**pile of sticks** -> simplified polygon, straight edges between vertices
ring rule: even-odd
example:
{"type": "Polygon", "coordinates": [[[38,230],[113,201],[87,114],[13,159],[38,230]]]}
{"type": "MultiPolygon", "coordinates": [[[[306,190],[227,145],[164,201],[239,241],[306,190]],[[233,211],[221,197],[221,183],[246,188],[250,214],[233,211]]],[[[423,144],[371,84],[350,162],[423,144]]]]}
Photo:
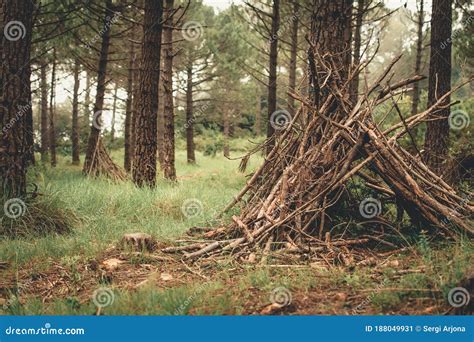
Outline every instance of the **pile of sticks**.
{"type": "Polygon", "coordinates": [[[108,153],[105,147],[101,138],[99,138],[95,147],[93,155],[90,162],[86,161],[84,166],[83,173],[87,176],[92,177],[96,177],[103,176],[107,178],[117,182],[124,181],[128,179],[127,173],[114,162],[108,153]]]}
{"type": "MultiPolygon", "coordinates": [[[[308,100],[293,95],[302,105],[285,128],[276,134],[274,147],[267,155],[262,165],[252,175],[243,189],[225,209],[227,211],[238,203],[243,203],[239,216],[233,216],[230,225],[209,231],[204,234],[208,241],[174,248],[168,251],[181,251],[186,258],[192,259],[224,253],[229,253],[246,259],[260,252],[263,260],[272,250],[303,251],[330,243],[335,245],[365,244],[371,237],[344,240],[339,236],[330,236],[331,225],[328,211],[335,208],[348,189],[348,181],[357,176],[368,187],[382,196],[395,198],[397,203],[406,211],[411,220],[441,230],[447,235],[452,235],[461,230],[473,235],[474,230],[468,222],[474,212],[474,207],[470,196],[464,198],[425,165],[420,154],[412,155],[398,143],[398,139],[409,134],[413,127],[433,117],[449,95],[443,95],[435,105],[416,115],[403,119],[395,98],[406,90],[408,86],[423,78],[418,76],[389,85],[391,69],[400,58],[396,58],[374,84],[366,89],[355,104],[351,104],[347,83],[339,85],[335,82],[325,82],[319,91],[328,95],[318,107],[308,100]],[[392,108],[386,115],[395,111],[400,115],[400,123],[383,131],[375,121],[373,113],[385,103],[390,104],[392,108]]],[[[385,220],[380,212],[373,220],[385,220]]],[[[248,159],[247,155],[243,160],[244,165],[248,159]]]]}

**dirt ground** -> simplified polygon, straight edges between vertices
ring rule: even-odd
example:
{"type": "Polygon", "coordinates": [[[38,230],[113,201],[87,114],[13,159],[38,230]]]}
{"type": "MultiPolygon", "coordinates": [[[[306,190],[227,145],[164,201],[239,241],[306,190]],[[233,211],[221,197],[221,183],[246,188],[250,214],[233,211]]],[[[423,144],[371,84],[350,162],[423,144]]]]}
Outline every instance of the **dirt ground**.
{"type": "MultiPolygon", "coordinates": [[[[425,271],[409,255],[399,259],[392,256],[376,258],[369,258],[357,267],[358,271],[372,281],[366,284],[334,280],[339,277],[347,277],[355,272],[355,266],[338,266],[330,267],[323,263],[315,263],[279,265],[245,265],[235,262],[230,262],[224,266],[219,262],[208,261],[189,264],[176,257],[161,253],[125,253],[115,248],[111,248],[95,259],[80,260],[69,265],[52,260],[44,261],[48,266],[39,271],[37,262],[28,263],[15,270],[9,264],[3,264],[0,274],[2,281],[0,288],[0,303],[5,308],[12,293],[18,293],[18,299],[21,305],[34,298],[39,299],[46,306],[58,299],[74,296],[81,305],[90,302],[93,291],[101,284],[107,284],[117,290],[132,293],[146,287],[151,288],[155,291],[164,291],[185,286],[199,286],[207,282],[218,281],[225,285],[220,288],[202,294],[217,298],[221,296],[230,298],[230,304],[221,313],[227,314],[264,315],[268,314],[287,315],[352,315],[356,314],[439,315],[448,314],[453,311],[444,299],[439,289],[431,288],[408,288],[401,286],[392,286],[400,277],[412,274],[421,274],[425,271]],[[294,283],[291,287],[291,302],[280,305],[273,304],[269,301],[268,288],[263,286],[242,285],[242,279],[263,269],[269,270],[270,280],[277,282],[280,275],[284,274],[290,278],[294,277],[294,283]],[[377,295],[383,298],[384,294],[390,295],[399,294],[403,295],[403,300],[388,307],[374,303],[373,296],[377,295]],[[233,308],[236,302],[243,310],[238,311],[233,308]],[[300,281],[301,274],[311,282],[300,281]],[[387,283],[387,268],[392,269],[387,283]]],[[[203,312],[213,315],[213,307],[199,306],[190,308],[189,314],[198,314],[203,312]]]]}

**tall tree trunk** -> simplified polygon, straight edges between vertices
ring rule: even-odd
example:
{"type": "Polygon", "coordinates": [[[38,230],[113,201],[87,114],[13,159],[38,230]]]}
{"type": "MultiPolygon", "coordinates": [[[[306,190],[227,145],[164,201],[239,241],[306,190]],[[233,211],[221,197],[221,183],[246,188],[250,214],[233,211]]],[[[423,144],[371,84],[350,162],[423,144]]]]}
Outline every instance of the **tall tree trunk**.
{"type": "Polygon", "coordinates": [[[193,104],[193,86],[192,82],[193,70],[192,63],[187,68],[187,74],[186,97],[186,121],[185,125],[186,129],[187,156],[187,163],[195,163],[196,161],[195,155],[194,136],[194,127],[193,104]]]}
{"type": "Polygon", "coordinates": [[[103,174],[111,178],[119,180],[125,179],[124,171],[114,164],[103,144],[100,134],[101,130],[100,127],[95,127],[100,123],[103,107],[106,88],[106,79],[108,59],[108,54],[110,43],[110,25],[109,20],[114,16],[112,0],[106,0],[104,18],[104,28],[102,38],[98,68],[97,85],[95,102],[94,107],[94,117],[89,136],[83,170],[84,175],[96,176],[103,174]]]}
{"type": "MultiPolygon", "coordinates": [[[[298,39],[299,17],[299,4],[297,0],[293,0],[293,11],[291,33],[290,61],[289,66],[289,93],[295,93],[296,85],[296,77],[297,59],[298,39]]],[[[288,109],[289,113],[293,116],[295,112],[295,99],[289,95],[288,98],[288,109]]]]}
{"type": "MultiPolygon", "coordinates": [[[[158,111],[157,122],[158,133],[157,135],[158,161],[162,170],[163,170],[164,150],[163,152],[164,134],[164,110],[165,112],[164,95],[165,91],[164,86],[164,62],[165,58],[164,53],[165,46],[163,46],[161,53],[161,70],[163,70],[161,78],[161,81],[159,85],[158,99],[159,105],[158,111]]],[[[163,40],[165,39],[163,32],[163,40]]],[[[165,31],[164,27],[163,31],[165,31]]]]}
{"type": "MultiPolygon", "coordinates": [[[[417,45],[415,63],[415,75],[420,75],[421,71],[421,63],[423,48],[423,34],[424,12],[424,0],[420,0],[420,6],[418,11],[417,28],[417,45]]],[[[418,113],[418,108],[420,95],[419,82],[415,82],[413,86],[413,94],[412,103],[411,114],[414,115],[418,113]]]]}
{"type": "MultiPolygon", "coordinates": [[[[351,63],[351,34],[352,0],[314,0],[311,24],[311,33],[310,40],[314,49],[309,48],[309,66],[310,96],[315,106],[317,107],[324,102],[328,95],[320,92],[319,82],[323,82],[328,75],[323,64],[332,66],[331,70],[337,70],[337,73],[331,73],[332,82],[336,82],[342,85],[347,80],[351,63]],[[316,52],[325,61],[321,64],[315,56],[316,52]]],[[[338,105],[335,100],[332,105],[332,112],[336,112],[338,105]]]]}
{"type": "Polygon", "coordinates": [[[80,156],[79,133],[79,129],[78,106],[78,96],[80,81],[80,63],[77,58],[74,62],[74,83],[73,90],[72,113],[72,127],[71,131],[72,151],[72,165],[80,165],[80,156]]]}
{"type": "Polygon", "coordinates": [[[138,108],[135,131],[136,135],[134,157],[134,166],[132,172],[134,183],[138,186],[147,186],[154,187],[156,182],[157,150],[157,125],[158,103],[158,90],[160,74],[160,59],[163,7],[163,0],[145,0],[145,14],[143,30],[143,37],[142,56],[140,68],[140,88],[138,101],[138,108]]]}
{"type": "Polygon", "coordinates": [[[228,109],[224,109],[223,112],[223,122],[224,146],[223,151],[224,157],[229,158],[230,156],[229,142],[230,128],[230,119],[228,109]]]}
{"type": "Polygon", "coordinates": [[[53,60],[51,78],[50,93],[49,116],[49,136],[50,158],[51,167],[55,167],[57,163],[56,150],[56,143],[55,120],[55,88],[57,60],[56,59],[56,51],[57,50],[53,49],[53,60]]]}
{"type": "Polygon", "coordinates": [[[135,52],[135,44],[132,40],[130,43],[129,58],[129,64],[127,82],[127,89],[126,112],[125,118],[124,141],[125,148],[124,157],[124,167],[127,172],[131,171],[131,158],[133,151],[131,148],[132,147],[131,140],[131,136],[133,112],[133,93],[135,69],[136,67],[135,63],[136,59],[135,52]]]}
{"type": "MultiPolygon", "coordinates": [[[[356,18],[354,36],[353,60],[353,64],[356,69],[359,66],[361,58],[361,30],[363,23],[363,19],[365,11],[365,0],[358,0],[358,4],[356,18]]],[[[356,103],[358,99],[359,81],[360,77],[358,71],[353,77],[351,84],[351,91],[350,89],[351,97],[351,103],[354,104],[356,103]]]]}
{"type": "Polygon", "coordinates": [[[261,99],[261,95],[259,91],[259,89],[257,89],[256,100],[256,104],[255,131],[256,136],[260,136],[261,134],[261,116],[262,112],[261,99]]]}
{"type": "Polygon", "coordinates": [[[112,117],[111,122],[111,141],[114,142],[115,138],[115,125],[116,117],[117,99],[118,88],[118,84],[116,81],[115,85],[113,99],[112,117]]]}
{"type": "MultiPolygon", "coordinates": [[[[32,147],[27,150],[27,159],[29,163],[29,164],[33,165],[35,164],[34,143],[34,128],[33,117],[32,102],[30,99],[30,104],[22,109],[25,111],[26,119],[26,132],[27,146],[32,147]]],[[[30,88],[31,90],[31,85],[30,88]]]]}
{"type": "MultiPolygon", "coordinates": [[[[134,81],[133,88],[133,96],[131,116],[130,144],[130,152],[131,150],[130,158],[131,170],[133,170],[134,154],[135,149],[136,131],[136,122],[138,110],[138,103],[140,87],[140,62],[141,58],[140,54],[141,48],[137,52],[135,58],[133,76],[134,81]]],[[[139,37],[140,35],[139,30],[139,26],[135,24],[133,27],[133,35],[135,38],[140,40],[140,47],[144,46],[143,45],[143,37],[139,37]]],[[[143,0],[142,0],[139,3],[143,9],[143,0]]]]}
{"type": "Polygon", "coordinates": [[[270,44],[268,90],[268,107],[267,120],[268,118],[267,127],[267,138],[270,139],[267,148],[267,154],[274,147],[274,130],[273,123],[271,121],[272,114],[277,110],[277,74],[278,52],[278,39],[280,16],[280,0],[273,0],[271,29],[270,44]]]}
{"type": "Polygon", "coordinates": [[[48,122],[48,94],[47,71],[47,66],[46,61],[43,60],[40,69],[40,78],[41,98],[40,121],[40,130],[41,146],[40,150],[41,156],[41,162],[48,162],[49,141],[48,122]]]}
{"type": "Polygon", "coordinates": [[[91,101],[90,97],[91,81],[91,76],[90,72],[86,69],[86,84],[84,102],[84,127],[88,127],[91,123],[92,114],[90,108],[91,101]]]}
{"type": "Polygon", "coordinates": [[[30,58],[32,31],[33,1],[1,1],[0,6],[0,16],[2,24],[17,21],[22,23],[24,31],[18,32],[19,26],[16,27],[17,32],[10,26],[11,31],[2,30],[0,51],[2,56],[2,64],[0,68],[0,122],[2,127],[0,143],[0,160],[1,198],[8,199],[26,196],[26,173],[33,147],[27,136],[28,120],[31,110],[30,58]]]}
{"type": "MultiPolygon", "coordinates": [[[[429,76],[428,103],[428,107],[432,106],[439,98],[451,90],[451,45],[452,23],[452,1],[448,0],[433,0],[431,24],[431,32],[429,76]]],[[[425,152],[425,160],[430,167],[437,173],[441,175],[444,168],[444,162],[447,158],[448,153],[449,133],[449,126],[448,119],[450,112],[449,107],[439,110],[434,113],[435,116],[442,119],[427,122],[427,127],[424,146],[425,152]]],[[[443,103],[444,106],[451,102],[449,96],[443,103]]]]}
{"type": "Polygon", "coordinates": [[[174,0],[166,0],[167,18],[165,25],[163,37],[164,39],[163,43],[164,45],[163,53],[164,59],[163,79],[164,99],[164,110],[163,121],[164,125],[162,151],[162,159],[161,163],[165,179],[176,180],[175,159],[175,146],[174,115],[173,92],[173,83],[172,79],[173,59],[174,54],[172,42],[173,38],[173,20],[172,13],[174,5],[174,0]]]}
{"type": "MultiPolygon", "coordinates": [[[[417,27],[417,44],[415,62],[415,75],[421,75],[421,63],[423,51],[423,35],[424,13],[424,0],[420,0],[420,6],[418,10],[417,27]]],[[[418,110],[420,98],[420,82],[415,82],[413,86],[413,90],[411,111],[411,115],[414,115],[418,113],[418,110]]],[[[411,135],[416,137],[420,128],[419,125],[411,129],[411,135]]]]}

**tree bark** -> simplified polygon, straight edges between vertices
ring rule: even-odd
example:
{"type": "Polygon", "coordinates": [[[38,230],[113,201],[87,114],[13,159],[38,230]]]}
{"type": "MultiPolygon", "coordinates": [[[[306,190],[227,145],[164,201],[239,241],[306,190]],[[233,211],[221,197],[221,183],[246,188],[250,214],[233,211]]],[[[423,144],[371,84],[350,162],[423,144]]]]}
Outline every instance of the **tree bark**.
{"type": "Polygon", "coordinates": [[[49,137],[50,159],[51,167],[55,167],[57,163],[56,148],[56,143],[55,120],[55,93],[56,69],[57,65],[56,56],[56,51],[57,50],[53,49],[53,58],[51,78],[50,91],[49,117],[49,137]]]}
{"type": "Polygon", "coordinates": [[[74,62],[74,83],[73,90],[72,113],[72,127],[71,131],[72,151],[72,165],[80,165],[80,156],[79,133],[79,129],[78,106],[78,94],[80,82],[79,73],[80,75],[80,63],[77,58],[74,62]]]}
{"type": "MultiPolygon", "coordinates": [[[[344,83],[348,78],[351,62],[351,34],[352,0],[314,0],[311,24],[311,31],[310,40],[313,48],[309,48],[309,68],[310,96],[314,105],[317,107],[322,104],[328,95],[320,92],[320,83],[328,76],[323,65],[315,58],[314,53],[318,53],[324,61],[323,64],[330,65],[332,70],[337,71],[331,74],[332,82],[336,82],[340,85],[344,83]]],[[[338,104],[334,102],[331,111],[336,112],[338,104]]]]}
{"type": "Polygon", "coordinates": [[[130,148],[132,147],[131,136],[133,112],[133,96],[135,68],[136,68],[135,63],[136,58],[135,53],[135,43],[132,41],[130,44],[129,57],[129,64],[127,82],[127,90],[126,111],[125,118],[124,141],[125,148],[124,157],[124,167],[127,172],[131,172],[131,166],[132,157],[133,150],[130,148]]]}
{"type": "Polygon", "coordinates": [[[41,97],[40,120],[40,133],[41,145],[40,149],[41,157],[41,161],[45,163],[48,161],[49,144],[48,119],[48,94],[47,71],[47,66],[46,61],[43,60],[40,69],[40,79],[41,97]]]}
{"type": "Polygon", "coordinates": [[[278,36],[280,17],[280,0],[273,0],[270,45],[269,69],[268,88],[268,107],[267,120],[268,118],[267,127],[267,137],[269,140],[267,147],[267,154],[274,147],[274,140],[273,136],[275,131],[270,118],[277,108],[277,74],[278,52],[278,36]]]}
{"type": "Polygon", "coordinates": [[[2,126],[0,145],[0,162],[1,196],[4,200],[26,196],[26,173],[33,147],[28,138],[28,117],[31,112],[31,90],[30,77],[31,73],[30,64],[31,38],[33,11],[33,1],[2,1],[0,5],[1,10],[0,15],[2,23],[8,23],[14,21],[20,21],[24,26],[24,36],[18,39],[10,39],[17,37],[12,30],[10,35],[2,31],[0,51],[3,59],[0,69],[0,122],[2,126]]]}
{"type": "MultiPolygon", "coordinates": [[[[289,93],[295,93],[296,85],[296,76],[297,60],[298,40],[299,18],[299,4],[297,0],[293,0],[293,11],[291,33],[290,61],[289,66],[289,93]]],[[[288,98],[288,110],[292,117],[295,113],[295,99],[289,95],[288,98]]]]}
{"type": "Polygon", "coordinates": [[[230,121],[229,114],[227,109],[223,109],[223,122],[224,146],[223,151],[224,157],[229,158],[230,156],[229,142],[230,128],[230,121]]]}
{"type": "Polygon", "coordinates": [[[101,130],[97,123],[100,123],[101,115],[103,108],[106,86],[106,79],[108,59],[108,55],[110,43],[110,21],[114,14],[111,0],[106,0],[104,18],[104,31],[102,38],[98,69],[96,97],[94,107],[93,122],[91,126],[83,169],[83,174],[91,176],[96,176],[103,174],[117,180],[123,180],[125,176],[124,172],[118,166],[114,164],[103,144],[100,134],[101,130]]]}
{"type": "Polygon", "coordinates": [[[259,89],[257,89],[256,100],[256,104],[255,131],[256,136],[260,136],[261,134],[261,118],[262,112],[261,99],[261,95],[259,91],[259,89]]]}
{"type": "MultiPolygon", "coordinates": [[[[158,160],[162,171],[163,169],[163,162],[164,158],[163,154],[164,132],[165,128],[164,127],[164,110],[165,112],[164,103],[164,95],[165,91],[164,86],[164,59],[165,61],[164,53],[165,45],[161,52],[161,70],[163,70],[161,78],[161,81],[159,85],[158,100],[159,104],[157,122],[157,126],[158,132],[157,136],[158,160]]],[[[162,38],[164,40],[164,32],[162,38]]]]}
{"type": "MultiPolygon", "coordinates": [[[[353,61],[354,68],[357,68],[359,66],[361,57],[361,30],[363,23],[363,19],[365,11],[365,0],[358,0],[356,19],[355,25],[354,36],[353,61]]],[[[358,99],[359,82],[360,78],[358,71],[353,77],[351,84],[351,103],[354,104],[356,103],[358,99]]]]}
{"type": "Polygon", "coordinates": [[[167,19],[165,23],[163,38],[163,48],[164,63],[163,76],[164,104],[163,127],[162,158],[161,163],[165,178],[173,181],[176,180],[175,159],[175,142],[174,119],[173,88],[173,82],[172,78],[173,74],[173,60],[174,54],[172,42],[173,38],[173,20],[172,13],[174,5],[174,0],[166,0],[167,19]]]}
{"type": "MultiPolygon", "coordinates": [[[[431,24],[431,43],[429,73],[428,108],[432,105],[442,96],[451,90],[451,44],[452,22],[452,1],[448,0],[433,0],[431,24]]],[[[424,148],[425,152],[425,161],[437,174],[441,175],[444,168],[444,162],[447,158],[448,153],[449,133],[449,126],[448,119],[450,112],[449,106],[447,108],[436,111],[433,115],[441,119],[428,122],[426,131],[424,148]]],[[[448,96],[442,105],[446,105],[451,102],[448,96]]]]}
{"type": "Polygon", "coordinates": [[[193,70],[191,63],[187,68],[187,75],[186,98],[186,121],[185,125],[186,129],[187,156],[187,162],[193,164],[196,162],[195,154],[194,137],[194,127],[193,104],[193,86],[192,82],[193,70]]]}
{"type": "MultiPolygon", "coordinates": [[[[130,142],[130,158],[131,170],[133,170],[134,156],[136,136],[136,124],[138,108],[138,102],[140,87],[140,82],[139,84],[140,76],[140,65],[139,59],[141,60],[140,52],[143,45],[143,37],[139,37],[140,35],[138,31],[139,26],[135,24],[133,27],[133,36],[140,41],[140,48],[137,52],[135,58],[133,74],[134,83],[133,84],[133,96],[131,116],[130,142]]],[[[143,8],[143,0],[139,1],[139,5],[143,8]]]]}
{"type": "MultiPolygon", "coordinates": [[[[423,48],[422,44],[423,42],[423,34],[424,12],[424,0],[420,0],[420,7],[418,11],[417,28],[417,44],[415,62],[415,75],[420,75],[421,71],[421,63],[423,48]]],[[[419,82],[415,82],[413,86],[413,94],[412,103],[411,114],[414,115],[418,113],[418,109],[420,94],[419,82]]]]}
{"type": "Polygon", "coordinates": [[[91,124],[91,121],[92,113],[90,113],[90,107],[91,101],[90,97],[91,81],[91,77],[90,73],[87,69],[86,72],[86,84],[84,102],[84,121],[83,123],[86,128],[91,124]]]}
{"type": "Polygon", "coordinates": [[[113,99],[112,117],[111,122],[111,141],[114,142],[115,138],[115,124],[116,116],[117,98],[118,88],[118,84],[116,81],[115,85],[113,99]]]}
{"type": "Polygon", "coordinates": [[[158,90],[160,74],[160,60],[163,6],[163,0],[145,0],[145,14],[143,30],[143,37],[142,56],[140,68],[140,88],[138,100],[138,108],[135,131],[136,135],[134,157],[134,166],[132,172],[134,183],[138,186],[145,186],[154,187],[156,183],[157,149],[157,125],[158,103],[158,90]]]}

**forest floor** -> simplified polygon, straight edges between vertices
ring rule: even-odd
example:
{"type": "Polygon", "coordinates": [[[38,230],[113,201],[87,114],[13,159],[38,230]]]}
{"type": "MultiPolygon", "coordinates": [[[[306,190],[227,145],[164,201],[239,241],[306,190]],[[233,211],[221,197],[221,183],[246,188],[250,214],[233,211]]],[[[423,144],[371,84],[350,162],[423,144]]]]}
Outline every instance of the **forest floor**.
{"type": "MultiPolygon", "coordinates": [[[[400,252],[380,257],[368,250],[366,262],[348,266],[308,261],[294,265],[266,265],[244,264],[229,260],[192,265],[161,253],[135,253],[125,252],[116,246],[125,233],[140,232],[152,234],[163,246],[180,237],[192,226],[219,225],[214,218],[239,190],[245,182],[245,175],[238,172],[238,161],[227,160],[222,157],[208,157],[197,153],[197,165],[186,165],[184,150],[177,152],[178,185],[161,180],[155,190],[135,188],[130,182],[114,184],[105,180],[83,178],[80,167],[70,165],[69,160],[61,159],[56,169],[38,167],[32,172],[42,194],[56,199],[77,216],[72,233],[38,238],[0,240],[0,313],[25,315],[36,314],[45,315],[80,314],[133,315],[152,314],[164,315],[183,314],[208,315],[257,314],[447,314],[453,309],[446,300],[448,291],[457,284],[472,261],[474,243],[464,240],[434,245],[424,239],[400,252]],[[182,204],[189,199],[198,200],[202,205],[202,213],[190,218],[183,215],[182,204]],[[113,297],[98,311],[93,299],[98,289],[105,289],[113,297]],[[276,296],[284,296],[285,306],[272,305],[276,296]]],[[[253,159],[248,169],[254,168],[260,161],[253,159]]],[[[113,152],[117,161],[122,160],[120,152],[113,152]]]]}

